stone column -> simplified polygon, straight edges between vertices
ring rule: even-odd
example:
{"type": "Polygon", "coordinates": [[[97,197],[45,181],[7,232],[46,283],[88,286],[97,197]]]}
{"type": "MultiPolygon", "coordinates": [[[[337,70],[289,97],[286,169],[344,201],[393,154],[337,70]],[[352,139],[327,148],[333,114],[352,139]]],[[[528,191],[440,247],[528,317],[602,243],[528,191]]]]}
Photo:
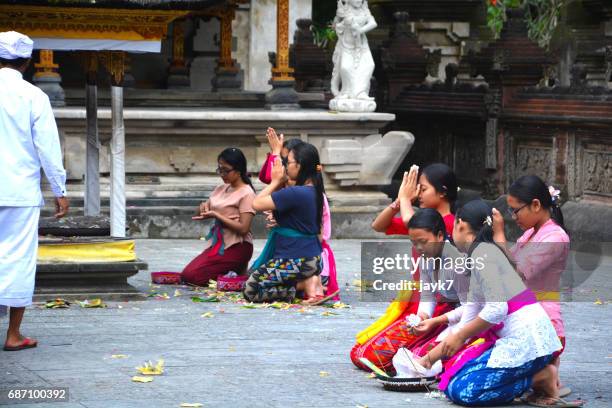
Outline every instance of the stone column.
{"type": "Polygon", "coordinates": [[[172,22],[172,59],[168,71],[167,88],[190,88],[190,82],[189,71],[185,57],[185,29],[186,21],[182,19],[172,22]]]}
{"type": "Polygon", "coordinates": [[[86,127],[87,131],[86,140],[86,168],[85,179],[84,216],[96,216],[100,215],[100,189],[99,166],[99,154],[100,146],[98,130],[97,109],[97,82],[98,60],[95,52],[86,52],[85,57],[86,85],[86,127]]]}
{"type": "Polygon", "coordinates": [[[59,73],[59,65],[54,63],[52,50],[39,50],[39,62],[34,64],[36,72],[33,77],[33,82],[48,95],[52,106],[65,106],[65,94],[63,89],[61,86],[61,77],[59,73]]]}
{"type": "Polygon", "coordinates": [[[266,94],[266,109],[273,110],[280,110],[299,109],[299,98],[297,93],[294,88],[295,81],[293,75],[294,70],[289,65],[289,0],[277,0],[277,41],[275,65],[272,69],[272,78],[270,82],[273,89],[266,94]]]}
{"type": "Polygon", "coordinates": [[[242,86],[239,76],[239,68],[232,56],[232,23],[235,17],[235,4],[230,5],[219,11],[216,15],[220,22],[220,52],[215,71],[216,76],[212,80],[213,91],[239,91],[242,86]]]}
{"type": "Polygon", "coordinates": [[[110,149],[111,155],[110,162],[110,174],[111,178],[110,191],[110,202],[111,236],[120,238],[126,236],[126,205],[125,182],[125,132],[123,114],[123,83],[125,71],[125,53],[118,51],[113,51],[105,53],[104,60],[107,70],[110,74],[111,78],[111,107],[112,137],[110,143],[110,149]]]}

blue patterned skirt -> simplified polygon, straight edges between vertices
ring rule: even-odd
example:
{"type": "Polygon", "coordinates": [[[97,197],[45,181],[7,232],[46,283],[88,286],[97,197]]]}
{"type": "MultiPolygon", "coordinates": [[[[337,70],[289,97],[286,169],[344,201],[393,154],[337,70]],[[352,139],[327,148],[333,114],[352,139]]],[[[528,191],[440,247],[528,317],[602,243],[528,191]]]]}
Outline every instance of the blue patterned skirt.
{"type": "Polygon", "coordinates": [[[533,376],[544,368],[552,359],[552,355],[544,356],[528,362],[520,366],[511,368],[498,368],[486,367],[493,349],[489,349],[479,357],[466,363],[462,368],[450,381],[445,393],[450,400],[457,404],[468,406],[491,406],[507,404],[523,394],[531,388],[533,376]]]}

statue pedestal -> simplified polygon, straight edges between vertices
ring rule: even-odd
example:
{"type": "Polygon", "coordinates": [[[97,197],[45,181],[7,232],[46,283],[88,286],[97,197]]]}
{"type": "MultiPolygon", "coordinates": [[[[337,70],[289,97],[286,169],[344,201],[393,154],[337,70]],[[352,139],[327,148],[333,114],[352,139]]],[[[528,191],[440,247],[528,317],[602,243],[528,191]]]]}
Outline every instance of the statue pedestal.
{"type": "Polygon", "coordinates": [[[266,94],[266,102],[265,109],[270,110],[291,110],[300,109],[298,93],[294,89],[295,80],[278,80],[272,79],[271,82],[273,89],[266,94]]]}
{"type": "Polygon", "coordinates": [[[334,111],[343,112],[372,112],[376,110],[376,103],[374,99],[369,100],[361,99],[335,98],[330,101],[329,106],[330,110],[334,111]]]}

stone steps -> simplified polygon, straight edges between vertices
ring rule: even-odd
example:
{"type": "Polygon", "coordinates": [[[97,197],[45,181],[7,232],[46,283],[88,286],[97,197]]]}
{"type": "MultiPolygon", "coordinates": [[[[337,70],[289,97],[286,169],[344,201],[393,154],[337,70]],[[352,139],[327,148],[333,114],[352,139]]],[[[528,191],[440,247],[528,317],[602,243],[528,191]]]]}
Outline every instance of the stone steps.
{"type": "MultiPolygon", "coordinates": [[[[206,234],[211,221],[197,222],[190,218],[195,214],[200,203],[208,198],[218,181],[211,178],[211,182],[203,183],[182,183],[175,180],[163,180],[159,185],[143,184],[126,184],[128,236],[140,238],[198,238],[206,234]]],[[[390,201],[386,195],[378,191],[348,190],[332,190],[327,192],[332,212],[332,237],[337,238],[372,238],[380,236],[371,230],[370,225],[374,218],[390,201]]],[[[82,184],[68,186],[71,205],[70,214],[76,216],[83,215],[84,193],[82,184]]],[[[252,231],[255,237],[264,238],[267,234],[264,215],[258,214],[253,221],[252,231]]],[[[50,217],[54,214],[53,199],[51,193],[45,192],[46,205],[40,214],[44,217],[50,217]]],[[[102,215],[109,215],[108,185],[101,184],[102,215]]],[[[262,184],[258,183],[255,189],[260,190],[262,184]]]]}

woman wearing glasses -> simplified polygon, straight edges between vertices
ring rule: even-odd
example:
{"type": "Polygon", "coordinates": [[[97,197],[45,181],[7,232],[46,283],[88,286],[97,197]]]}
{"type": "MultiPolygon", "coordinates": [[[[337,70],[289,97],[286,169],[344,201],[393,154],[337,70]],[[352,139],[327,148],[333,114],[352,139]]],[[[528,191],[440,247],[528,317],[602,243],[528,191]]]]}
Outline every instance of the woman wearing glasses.
{"type": "Polygon", "coordinates": [[[252,205],[258,211],[273,211],[277,225],[271,231],[262,253],[251,267],[251,272],[243,293],[246,300],[254,302],[293,301],[297,291],[304,291],[306,303],[317,304],[326,299],[317,294],[320,290],[321,257],[322,249],[319,237],[321,231],[323,212],[324,188],[318,151],[314,146],[308,143],[302,143],[295,146],[289,151],[285,169],[280,158],[276,158],[272,167],[270,184],[258,194],[252,205]]]}
{"type": "MultiPolygon", "coordinates": [[[[536,175],[528,175],[519,178],[511,185],[507,199],[509,214],[521,229],[525,231],[513,247],[508,247],[504,231],[504,221],[502,215],[494,208],[494,241],[503,246],[516,264],[516,268],[528,288],[535,292],[537,299],[549,316],[561,342],[565,347],[565,334],[559,300],[560,296],[559,292],[561,276],[566,267],[570,240],[564,228],[563,215],[560,208],[560,192],[553,187],[549,187],[536,175]]],[[[572,391],[567,387],[562,387],[558,381],[560,398],[567,395],[572,391]]],[[[555,354],[552,363],[558,368],[561,351],[555,354]]]]}
{"type": "MultiPolygon", "coordinates": [[[[329,244],[331,236],[331,214],[327,198],[324,193],[323,200],[323,212],[321,233],[319,237],[323,250],[321,255],[323,264],[323,268],[321,273],[316,295],[321,299],[331,297],[336,301],[340,300],[340,292],[337,280],[337,274],[335,258],[333,251],[329,244]]],[[[260,181],[265,184],[271,184],[271,172],[274,161],[277,157],[280,157],[284,166],[287,166],[289,151],[298,145],[304,143],[301,139],[293,139],[285,140],[283,134],[278,135],[274,128],[268,128],[266,133],[271,151],[267,156],[266,160],[260,171],[259,176],[260,181]]],[[[274,228],[277,224],[272,211],[265,211],[267,220],[267,225],[268,229],[274,228]]],[[[294,185],[294,181],[288,179],[286,185],[294,185]]]]}
{"type": "Polygon", "coordinates": [[[224,183],[215,188],[208,200],[200,205],[199,215],[191,218],[195,220],[213,219],[213,224],[207,237],[209,246],[186,266],[182,273],[182,277],[185,282],[201,286],[206,285],[211,280],[216,280],[218,276],[225,274],[231,271],[241,274],[246,272],[247,266],[253,252],[251,225],[253,218],[256,213],[252,206],[255,196],[255,192],[247,173],[247,161],[241,150],[236,148],[227,148],[219,154],[217,171],[224,183]]]}

